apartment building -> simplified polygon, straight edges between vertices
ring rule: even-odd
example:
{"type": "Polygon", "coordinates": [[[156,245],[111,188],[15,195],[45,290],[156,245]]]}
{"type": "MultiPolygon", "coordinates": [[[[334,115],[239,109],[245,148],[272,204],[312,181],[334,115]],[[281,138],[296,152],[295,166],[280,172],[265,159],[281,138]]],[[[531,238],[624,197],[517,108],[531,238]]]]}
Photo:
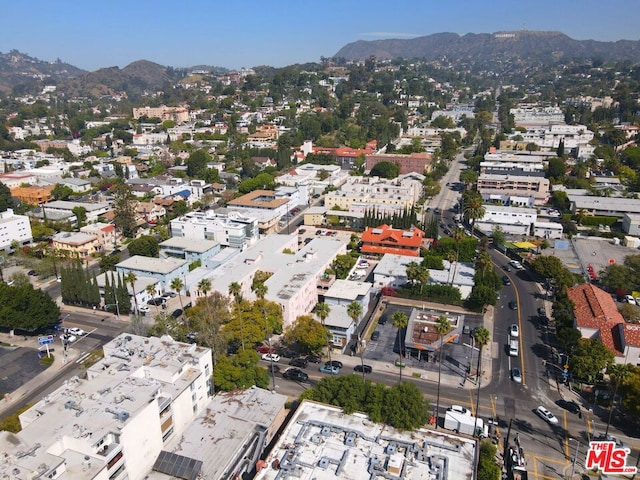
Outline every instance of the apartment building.
{"type": "Polygon", "coordinates": [[[522,236],[528,236],[533,235],[537,237],[551,239],[562,238],[563,232],[563,228],[560,223],[539,221],[536,208],[527,208],[511,206],[491,205],[485,205],[485,215],[476,221],[476,228],[490,235],[494,228],[498,226],[507,234],[522,236]]]}
{"type": "MultiPolygon", "coordinates": [[[[26,184],[30,185],[36,182],[37,178],[33,175],[29,173],[25,172],[8,172],[0,174],[0,183],[2,183],[6,186],[11,190],[22,185],[26,184]]],[[[2,161],[1,157],[0,161],[2,161]]]]}
{"type": "Polygon", "coordinates": [[[53,199],[52,192],[54,185],[50,185],[45,187],[32,185],[33,186],[17,186],[10,189],[11,193],[11,196],[31,205],[40,205],[48,202],[53,199]]]}
{"type": "Polygon", "coordinates": [[[381,477],[391,479],[413,480],[434,479],[450,480],[455,479],[475,479],[476,460],[478,444],[475,438],[459,435],[447,430],[419,429],[412,431],[400,431],[383,424],[374,423],[363,413],[345,414],[343,410],[337,407],[304,400],[298,407],[259,470],[256,475],[255,480],[275,480],[284,478],[283,472],[295,472],[295,477],[303,479],[368,480],[381,477]],[[269,467],[277,464],[277,469],[269,467]]]}
{"type": "Polygon", "coordinates": [[[514,121],[517,126],[540,125],[563,124],[565,123],[564,113],[560,107],[546,107],[533,106],[529,107],[511,108],[509,113],[514,116],[514,121]]]}
{"type": "Polygon", "coordinates": [[[221,251],[221,244],[215,241],[201,239],[195,242],[191,239],[180,237],[173,237],[159,244],[160,251],[159,254],[160,258],[175,258],[187,260],[189,263],[198,262],[207,267],[209,260],[221,251]]]}
{"type": "MultiPolygon", "coordinates": [[[[282,307],[284,328],[291,326],[298,316],[310,314],[318,301],[318,284],[327,269],[331,266],[337,255],[346,253],[347,242],[333,237],[314,238],[310,243],[298,249],[298,235],[269,235],[248,249],[225,262],[206,276],[211,280],[212,288],[228,296],[230,283],[236,282],[240,285],[243,298],[251,300],[257,298],[250,287],[257,271],[267,272],[273,274],[265,283],[268,289],[265,299],[278,303],[282,307]]],[[[192,281],[188,277],[187,284],[192,281]]]]}
{"type": "Polygon", "coordinates": [[[211,381],[212,365],[210,349],[173,341],[170,337],[143,337],[127,333],[123,333],[104,346],[104,358],[88,369],[86,380],[74,377],[20,415],[21,431],[17,434],[4,431],[0,432],[0,450],[4,452],[4,459],[0,466],[2,477],[18,479],[41,478],[70,478],[104,480],[142,480],[151,472],[158,457],[171,441],[181,436],[197,416],[210,404],[213,393],[211,381]]]}
{"type": "Polygon", "coordinates": [[[121,262],[116,265],[116,272],[120,275],[125,275],[132,273],[138,276],[153,278],[160,282],[163,290],[169,289],[171,282],[174,278],[184,279],[189,271],[188,267],[189,263],[187,260],[169,257],[165,258],[157,258],[135,255],[121,262]]]}
{"type": "Polygon", "coordinates": [[[232,211],[222,212],[220,208],[218,211],[210,210],[203,212],[191,212],[170,222],[171,237],[182,237],[192,241],[207,240],[219,242],[221,246],[244,249],[256,243],[259,237],[258,221],[255,217],[232,211]]]}
{"type": "Polygon", "coordinates": [[[361,252],[365,253],[381,255],[388,254],[394,254],[415,257],[419,257],[421,248],[428,248],[429,244],[428,240],[424,236],[424,232],[416,227],[406,230],[396,229],[386,224],[373,228],[369,227],[362,235],[361,240],[361,252]]]}
{"type": "Polygon", "coordinates": [[[494,174],[490,174],[484,173],[479,176],[477,186],[478,191],[486,200],[493,195],[501,197],[533,197],[535,204],[545,204],[549,198],[550,192],[550,181],[542,176],[526,175],[494,174]]]}
{"type": "Polygon", "coordinates": [[[345,211],[354,211],[360,213],[374,208],[391,214],[405,210],[409,210],[416,204],[423,194],[423,186],[420,178],[405,175],[391,180],[384,179],[377,177],[350,177],[344,185],[338,190],[327,193],[324,199],[325,205],[328,209],[336,208],[345,211]]]}
{"type": "Polygon", "coordinates": [[[77,207],[83,207],[86,212],[86,221],[90,223],[98,221],[99,217],[112,209],[108,202],[102,202],[88,203],[58,200],[56,201],[52,201],[42,205],[43,210],[45,210],[46,214],[53,213],[73,215],[73,209],[77,207]]]}
{"type": "Polygon", "coordinates": [[[533,143],[542,149],[553,150],[557,150],[562,141],[565,151],[568,152],[590,144],[594,137],[594,133],[583,125],[572,125],[558,124],[545,127],[534,127],[528,128],[526,132],[518,132],[510,136],[520,135],[522,138],[521,142],[526,144],[533,143]]]}
{"type": "Polygon", "coordinates": [[[16,215],[12,209],[0,212],[0,249],[6,252],[10,251],[12,243],[16,242],[19,246],[23,246],[31,244],[33,240],[31,227],[28,216],[16,215]]]}
{"type": "Polygon", "coordinates": [[[116,244],[121,239],[115,226],[111,224],[95,223],[81,227],[80,232],[91,235],[96,236],[101,247],[101,251],[108,251],[114,249],[116,244]]]}
{"type": "Polygon", "coordinates": [[[70,258],[86,258],[92,255],[103,251],[103,247],[100,242],[97,236],[82,232],[63,232],[55,234],[52,238],[52,247],[60,253],[70,258]]]}
{"type": "Polygon", "coordinates": [[[143,116],[150,118],[159,118],[161,121],[172,120],[177,124],[189,121],[189,110],[183,107],[168,107],[163,105],[159,107],[151,107],[133,108],[133,118],[136,120],[143,116]]]}

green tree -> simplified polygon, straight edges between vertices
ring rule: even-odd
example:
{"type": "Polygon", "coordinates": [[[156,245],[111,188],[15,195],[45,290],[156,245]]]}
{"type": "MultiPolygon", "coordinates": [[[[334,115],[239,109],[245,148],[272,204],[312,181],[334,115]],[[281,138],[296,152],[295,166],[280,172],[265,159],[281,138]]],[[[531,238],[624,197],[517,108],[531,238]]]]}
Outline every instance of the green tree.
{"type": "MultiPolygon", "coordinates": [[[[479,413],[479,404],[480,392],[482,376],[482,357],[483,351],[486,345],[490,342],[491,338],[491,332],[484,327],[477,327],[474,333],[473,337],[479,349],[478,357],[477,370],[477,394],[475,411],[479,413]]],[[[477,425],[474,425],[474,431],[478,430],[477,429],[477,425]]],[[[475,423],[477,424],[477,420],[478,416],[476,414],[476,419],[475,423]]]]}
{"type": "Polygon", "coordinates": [[[73,214],[76,216],[77,221],[77,225],[78,227],[82,227],[86,222],[87,218],[87,212],[85,207],[81,206],[77,206],[72,209],[73,214]]]}
{"type": "Polygon", "coordinates": [[[592,382],[597,378],[597,376],[613,363],[614,357],[610,350],[598,339],[588,339],[584,338],[579,340],[569,359],[569,365],[571,372],[575,377],[592,382]]]}
{"type": "Polygon", "coordinates": [[[474,195],[464,202],[463,209],[463,214],[468,221],[470,220],[472,225],[472,233],[474,230],[476,220],[483,218],[486,212],[481,195],[474,195]]]}
{"type": "Polygon", "coordinates": [[[118,183],[113,190],[114,221],[117,226],[125,237],[130,238],[134,236],[136,228],[135,211],[134,203],[131,197],[131,187],[123,183],[118,183]]]}
{"type": "Polygon", "coordinates": [[[73,190],[69,187],[65,185],[60,184],[56,184],[51,192],[52,197],[56,200],[66,200],[73,194],[73,190]]]}
{"type": "Polygon", "coordinates": [[[465,188],[469,188],[478,181],[478,174],[475,170],[471,169],[467,169],[460,172],[460,181],[465,184],[465,188]]]}
{"type": "Polygon", "coordinates": [[[0,282],[0,316],[0,325],[7,328],[14,329],[22,329],[32,331],[37,330],[57,322],[60,314],[59,308],[45,290],[35,289],[30,285],[10,286],[0,282]]]}
{"type": "Polygon", "coordinates": [[[207,168],[207,164],[212,161],[212,157],[205,150],[199,149],[190,154],[190,155],[186,161],[187,171],[187,175],[190,177],[200,177],[207,168]]]}
{"type": "Polygon", "coordinates": [[[263,388],[268,388],[269,382],[269,377],[265,369],[261,368],[258,363],[259,359],[257,352],[250,350],[239,351],[234,357],[222,356],[218,359],[214,373],[214,383],[218,390],[226,391],[230,391],[238,389],[247,389],[254,385],[263,388]]]}
{"type": "Polygon", "coordinates": [[[384,422],[400,430],[412,430],[426,425],[430,417],[429,413],[430,409],[428,401],[424,398],[422,393],[415,384],[408,382],[402,382],[386,391],[382,411],[384,422]]]}
{"type": "Polygon", "coordinates": [[[501,469],[496,463],[496,459],[497,447],[490,442],[486,440],[480,443],[478,467],[478,480],[500,480],[501,476],[501,469]]]}
{"type": "Polygon", "coordinates": [[[342,255],[337,255],[333,262],[332,267],[335,272],[338,279],[346,279],[349,272],[352,269],[356,262],[356,259],[352,256],[348,254],[342,255]]]}
{"type": "Polygon", "coordinates": [[[547,279],[552,279],[559,278],[562,274],[565,268],[563,262],[556,256],[538,255],[531,263],[532,270],[537,274],[547,279]]]}
{"type": "Polygon", "coordinates": [[[11,193],[10,189],[5,184],[0,182],[0,212],[3,212],[10,208],[14,208],[15,207],[11,193]]]}
{"type": "Polygon", "coordinates": [[[235,301],[236,318],[237,318],[240,324],[240,328],[241,346],[242,350],[245,350],[244,335],[243,320],[242,315],[239,308],[242,301],[241,292],[241,285],[235,281],[230,284],[228,289],[230,294],[234,297],[235,301]]]}
{"type": "Polygon", "coordinates": [[[398,346],[399,362],[399,382],[402,382],[402,360],[404,351],[403,338],[403,331],[407,328],[408,324],[408,317],[403,311],[397,311],[393,313],[391,318],[392,324],[397,331],[398,346]]]}
{"type": "Polygon", "coordinates": [[[435,414],[436,418],[435,427],[438,428],[438,422],[440,399],[441,371],[442,358],[444,341],[444,335],[450,331],[451,327],[451,322],[447,317],[443,315],[438,318],[435,328],[439,338],[440,342],[438,365],[438,374],[437,397],[435,414]]]}
{"type": "Polygon", "coordinates": [[[631,285],[630,281],[628,268],[624,265],[618,264],[608,264],[603,270],[599,272],[599,279],[601,284],[612,290],[627,291],[631,285]]]}
{"type": "Polygon", "coordinates": [[[395,164],[391,162],[387,161],[378,162],[371,170],[370,173],[371,176],[377,176],[383,178],[391,179],[395,178],[399,175],[400,171],[399,167],[395,164]]]}
{"type": "Polygon", "coordinates": [[[148,257],[153,257],[157,258],[159,254],[159,244],[156,238],[152,236],[148,235],[143,235],[138,238],[133,240],[129,244],[128,249],[131,256],[138,255],[148,257]]]}
{"type": "Polygon", "coordinates": [[[567,194],[565,191],[557,190],[552,193],[551,200],[552,205],[554,206],[562,212],[566,212],[570,210],[571,204],[567,194]]]}
{"type": "MultiPolygon", "coordinates": [[[[184,307],[182,297],[182,291],[184,288],[184,282],[178,277],[176,277],[171,280],[170,287],[172,287],[170,288],[178,294],[180,304],[185,316],[185,319],[187,316],[185,310],[184,312],[184,307]]],[[[188,322],[188,317],[187,320],[188,322]]]]}
{"type": "Polygon", "coordinates": [[[622,399],[622,405],[626,411],[628,411],[636,420],[640,418],[640,367],[631,365],[629,365],[628,370],[620,387],[620,395],[622,399]]]}
{"type": "MultiPolygon", "coordinates": [[[[320,320],[322,326],[326,328],[325,321],[328,317],[330,313],[330,306],[324,302],[320,302],[315,305],[314,312],[320,320]]],[[[330,331],[327,344],[328,357],[331,362],[331,338],[332,336],[330,331]]]]}
{"type": "Polygon", "coordinates": [[[492,238],[494,246],[499,247],[500,247],[504,246],[506,238],[505,235],[504,230],[498,225],[496,225],[492,230],[492,238]]]}
{"type": "Polygon", "coordinates": [[[298,317],[292,326],[285,331],[285,341],[288,343],[298,343],[305,352],[310,353],[315,353],[319,352],[326,346],[329,339],[329,332],[325,327],[315,320],[309,315],[304,315],[298,317]]]}
{"type": "Polygon", "coordinates": [[[560,181],[565,177],[567,172],[567,168],[566,163],[563,158],[558,157],[549,159],[546,177],[552,179],[560,181]]]}

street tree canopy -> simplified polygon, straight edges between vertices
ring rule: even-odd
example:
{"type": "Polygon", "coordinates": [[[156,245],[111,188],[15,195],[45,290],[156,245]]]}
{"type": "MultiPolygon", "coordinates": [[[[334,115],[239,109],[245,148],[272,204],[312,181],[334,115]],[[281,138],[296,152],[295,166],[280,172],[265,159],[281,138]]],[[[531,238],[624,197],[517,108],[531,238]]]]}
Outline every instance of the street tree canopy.
{"type": "Polygon", "coordinates": [[[214,379],[214,385],[217,390],[229,391],[237,389],[246,389],[254,385],[263,388],[267,388],[269,384],[269,376],[266,370],[262,368],[258,365],[259,357],[256,351],[252,350],[244,350],[231,357],[225,356],[219,358],[213,375],[214,379]]]}
{"type": "Polygon", "coordinates": [[[569,360],[569,364],[572,374],[576,377],[590,381],[594,381],[601,372],[613,362],[614,357],[610,350],[598,339],[581,339],[572,353],[569,360]]]}
{"type": "Polygon", "coordinates": [[[302,393],[301,399],[307,399],[339,406],[348,414],[358,411],[366,413],[372,422],[385,423],[401,430],[412,430],[425,426],[430,417],[430,409],[429,404],[415,384],[406,381],[388,388],[382,384],[376,384],[369,381],[363,382],[360,376],[354,375],[324,377],[316,386],[302,393]]]}
{"type": "Polygon", "coordinates": [[[57,322],[60,314],[59,308],[56,304],[46,292],[39,289],[35,289],[30,285],[10,286],[0,282],[0,325],[4,327],[23,329],[29,331],[34,331],[40,329],[57,322]]]}
{"type": "Polygon", "coordinates": [[[305,352],[312,353],[320,352],[327,345],[330,338],[329,330],[309,315],[304,315],[298,317],[292,326],[285,331],[285,341],[288,343],[298,343],[305,352]]]}
{"type": "Polygon", "coordinates": [[[143,235],[138,238],[131,241],[128,246],[128,249],[131,256],[137,255],[149,257],[158,257],[159,253],[159,246],[158,242],[155,237],[147,235],[143,235]]]}
{"type": "Polygon", "coordinates": [[[381,161],[374,166],[371,170],[370,173],[371,176],[377,176],[383,178],[391,179],[395,178],[399,175],[400,171],[399,167],[395,164],[391,162],[385,161],[381,161]]]}

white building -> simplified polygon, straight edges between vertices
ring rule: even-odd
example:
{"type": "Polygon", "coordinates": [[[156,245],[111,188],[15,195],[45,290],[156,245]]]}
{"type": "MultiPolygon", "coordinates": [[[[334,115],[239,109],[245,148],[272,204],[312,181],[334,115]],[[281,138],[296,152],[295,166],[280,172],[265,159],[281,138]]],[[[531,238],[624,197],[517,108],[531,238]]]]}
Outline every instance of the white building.
{"type": "Polygon", "coordinates": [[[131,272],[137,276],[153,278],[160,282],[164,290],[169,289],[172,279],[177,278],[184,279],[189,271],[189,261],[170,257],[166,258],[155,258],[136,255],[120,262],[116,266],[116,273],[126,275],[131,272]]]}
{"type": "Polygon", "coordinates": [[[408,280],[406,273],[406,266],[412,262],[420,262],[421,258],[412,257],[403,255],[385,254],[373,270],[374,278],[374,286],[378,288],[389,287],[396,288],[406,284],[408,280]]]}
{"type": "Polygon", "coordinates": [[[0,476],[18,480],[36,478],[68,478],[106,480],[142,480],[148,475],[161,451],[173,440],[180,437],[194,419],[210,402],[213,393],[211,381],[212,366],[211,351],[207,348],[176,342],[169,337],[149,338],[123,333],[104,346],[104,358],[87,370],[87,379],[73,378],[20,415],[21,431],[17,434],[4,431],[0,432],[0,451],[4,452],[0,470],[0,476]]]}
{"type": "Polygon", "coordinates": [[[192,212],[171,221],[170,227],[172,237],[182,237],[193,240],[215,240],[223,246],[244,249],[256,243],[259,237],[258,221],[255,217],[238,212],[231,211],[226,213],[212,210],[208,210],[204,212],[192,212]]]}
{"type": "Polygon", "coordinates": [[[444,270],[429,269],[429,284],[449,285],[459,289],[463,300],[468,298],[474,285],[474,280],[475,270],[472,263],[458,262],[451,263],[443,259],[444,270]]]}
{"type": "Polygon", "coordinates": [[[514,108],[510,109],[510,113],[514,118],[515,125],[539,125],[564,124],[565,120],[563,110],[559,107],[523,107],[519,108],[514,108]]]}
{"type": "Polygon", "coordinates": [[[331,237],[314,238],[309,244],[298,249],[298,235],[269,235],[253,246],[232,258],[214,270],[207,277],[211,280],[212,288],[228,296],[230,283],[237,282],[241,287],[241,296],[251,301],[257,297],[250,288],[257,271],[267,272],[273,275],[264,283],[268,290],[265,298],[281,305],[283,312],[283,323],[285,328],[292,324],[298,316],[310,314],[318,300],[318,283],[324,273],[331,265],[337,255],[345,254],[347,242],[331,237]]]}
{"type": "Polygon", "coordinates": [[[564,144],[564,149],[566,152],[579,148],[584,145],[589,145],[595,134],[583,125],[571,125],[559,124],[546,127],[534,127],[530,128],[525,132],[517,132],[510,135],[511,138],[517,135],[521,136],[524,143],[533,143],[543,149],[556,150],[560,145],[561,140],[564,144]]]}
{"type": "Polygon", "coordinates": [[[504,201],[513,201],[510,197],[519,197],[524,198],[533,197],[535,204],[545,204],[549,198],[550,192],[550,180],[539,175],[524,175],[494,174],[484,173],[479,176],[477,186],[478,192],[482,195],[485,200],[498,198],[504,201]]]}
{"type": "Polygon", "coordinates": [[[8,252],[11,248],[11,243],[16,242],[20,246],[31,244],[33,240],[31,227],[28,216],[18,215],[14,214],[13,208],[0,213],[0,249],[8,252]]]}
{"type": "Polygon", "coordinates": [[[551,239],[562,238],[563,232],[562,224],[555,222],[538,221],[537,209],[531,208],[524,208],[520,207],[491,205],[485,205],[485,214],[482,219],[476,220],[476,228],[490,235],[493,229],[498,226],[501,228],[504,233],[512,235],[525,236],[533,235],[537,237],[551,239]]]}
{"type": "Polygon", "coordinates": [[[330,192],[324,198],[325,206],[330,209],[336,207],[342,210],[361,212],[367,209],[377,208],[381,212],[388,213],[401,212],[406,209],[411,209],[422,196],[424,190],[420,177],[410,174],[401,176],[396,179],[389,180],[376,177],[349,177],[348,181],[338,190],[330,192]]]}
{"type": "Polygon", "coordinates": [[[69,201],[58,200],[56,201],[52,201],[42,205],[43,210],[45,210],[46,214],[55,213],[70,215],[76,216],[75,215],[72,210],[77,207],[83,207],[86,211],[86,221],[89,223],[97,221],[100,216],[111,210],[110,204],[106,202],[84,203],[69,201]]]}
{"type": "Polygon", "coordinates": [[[462,479],[475,479],[477,444],[475,439],[444,430],[419,429],[403,432],[382,424],[376,424],[360,413],[346,414],[338,407],[321,404],[304,400],[296,410],[285,429],[265,460],[265,467],[257,473],[255,480],[275,480],[284,478],[283,472],[295,472],[298,479],[367,480],[377,478],[412,480],[439,479],[445,480],[462,479]],[[271,465],[279,465],[278,469],[271,468],[271,465]]]}

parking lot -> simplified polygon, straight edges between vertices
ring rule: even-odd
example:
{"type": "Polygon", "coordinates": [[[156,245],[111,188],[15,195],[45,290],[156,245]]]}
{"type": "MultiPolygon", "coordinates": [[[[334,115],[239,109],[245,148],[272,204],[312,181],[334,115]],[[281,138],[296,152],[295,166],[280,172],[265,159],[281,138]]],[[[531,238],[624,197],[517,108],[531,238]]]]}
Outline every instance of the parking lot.
{"type": "MultiPolygon", "coordinates": [[[[478,350],[472,347],[471,332],[476,328],[482,325],[482,316],[474,314],[465,314],[463,332],[455,341],[445,344],[443,352],[443,373],[459,375],[461,379],[465,377],[467,366],[471,365],[474,369],[477,361],[478,350]]],[[[399,347],[397,329],[392,325],[391,318],[396,311],[400,311],[409,317],[413,307],[402,305],[388,304],[379,319],[376,327],[372,331],[380,332],[378,340],[368,339],[364,355],[364,359],[387,362],[393,364],[398,358],[399,347]]],[[[406,365],[413,368],[435,371],[438,369],[437,362],[438,356],[433,353],[425,352],[418,357],[406,356],[402,359],[406,365]]],[[[429,314],[440,315],[445,311],[427,308],[423,310],[429,314]]]]}

